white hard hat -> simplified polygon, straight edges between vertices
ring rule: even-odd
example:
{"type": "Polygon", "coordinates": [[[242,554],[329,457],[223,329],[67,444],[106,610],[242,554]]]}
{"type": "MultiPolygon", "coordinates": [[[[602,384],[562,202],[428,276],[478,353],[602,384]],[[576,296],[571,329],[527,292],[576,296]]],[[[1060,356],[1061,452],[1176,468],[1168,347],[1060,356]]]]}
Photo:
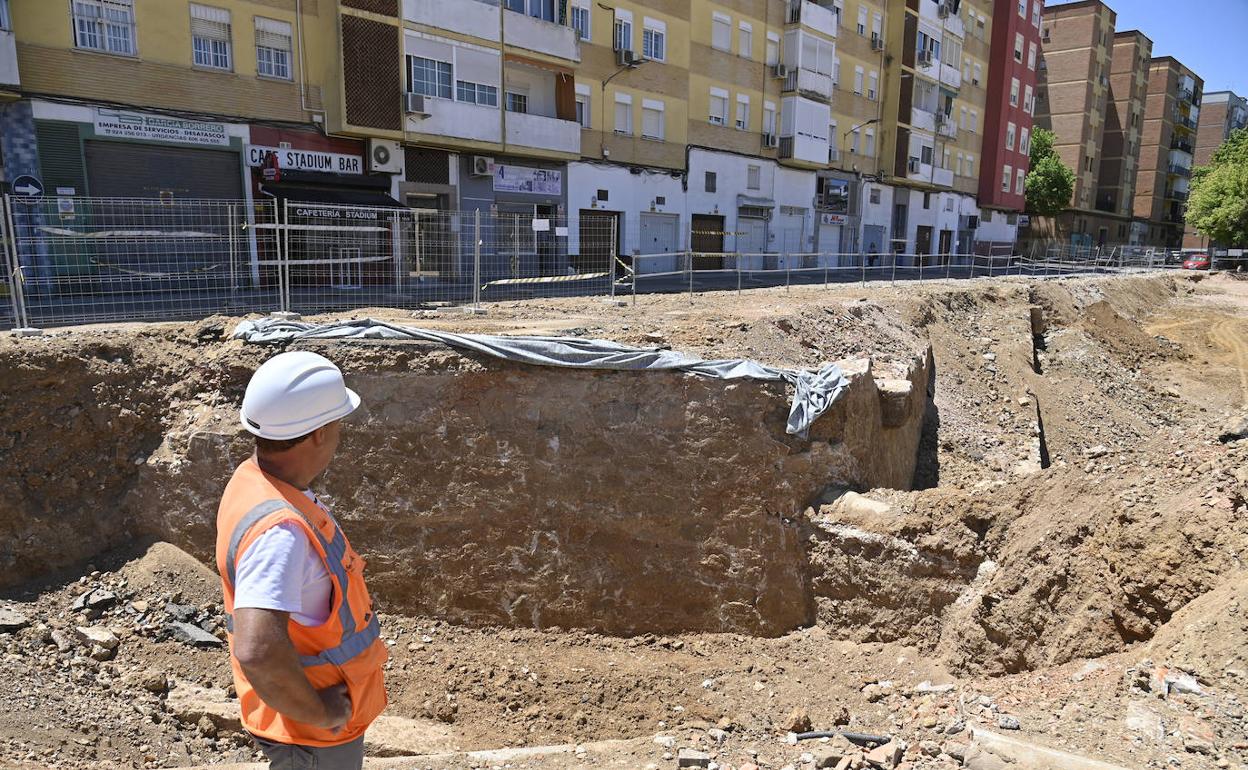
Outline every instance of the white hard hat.
{"type": "Polygon", "coordinates": [[[241,422],[248,431],[260,437],[273,440],[287,440],[303,436],[325,425],[348,415],[359,406],[360,396],[345,386],[342,374],[338,367],[325,357],[312,352],[299,351],[279,354],[262,364],[253,375],[246,389],[241,410],[241,422]]]}

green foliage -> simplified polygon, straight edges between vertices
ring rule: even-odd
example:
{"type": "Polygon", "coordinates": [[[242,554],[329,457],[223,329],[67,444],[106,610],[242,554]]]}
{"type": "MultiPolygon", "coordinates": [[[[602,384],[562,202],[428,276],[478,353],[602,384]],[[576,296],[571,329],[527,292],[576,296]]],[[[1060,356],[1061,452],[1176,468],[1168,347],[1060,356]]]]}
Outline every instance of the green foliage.
{"type": "Polygon", "coordinates": [[[1025,179],[1025,195],[1026,209],[1029,214],[1043,216],[1055,216],[1068,206],[1074,189],[1075,173],[1062,162],[1053,149],[1055,135],[1052,131],[1037,127],[1032,134],[1030,153],[1030,170],[1025,179]]]}
{"type": "Polygon", "coordinates": [[[1217,243],[1228,245],[1248,245],[1248,128],[1235,131],[1215,152],[1208,166],[1198,167],[1193,171],[1190,195],[1187,205],[1186,222],[1194,226],[1199,232],[1217,243]]]}

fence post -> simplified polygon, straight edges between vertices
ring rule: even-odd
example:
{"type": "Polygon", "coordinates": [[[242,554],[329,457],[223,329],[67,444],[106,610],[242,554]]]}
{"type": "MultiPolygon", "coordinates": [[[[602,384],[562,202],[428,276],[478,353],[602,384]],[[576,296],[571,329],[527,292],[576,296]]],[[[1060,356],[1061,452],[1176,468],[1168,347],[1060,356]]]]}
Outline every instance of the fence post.
{"type": "Polygon", "coordinates": [[[919,264],[919,280],[921,284],[924,279],[924,274],[925,259],[926,255],[921,253],[916,255],[917,260],[919,264]]]}
{"type": "Polygon", "coordinates": [[[742,290],[742,274],[741,263],[742,257],[739,251],[736,257],[737,290],[739,295],[742,290]]]}
{"type": "MultiPolygon", "coordinates": [[[[616,217],[612,217],[610,225],[610,245],[608,251],[608,265],[607,274],[609,282],[610,302],[615,305],[616,289],[615,273],[617,268],[617,263],[621,262],[617,253],[617,234],[618,220],[616,217]]],[[[633,280],[635,285],[636,278],[635,274],[636,264],[634,259],[633,269],[634,273],[633,280]]]]}
{"type": "Polygon", "coordinates": [[[14,334],[18,336],[33,336],[42,333],[30,326],[24,299],[23,275],[21,271],[20,254],[18,247],[18,237],[12,210],[12,202],[10,194],[5,194],[3,202],[4,230],[6,244],[5,248],[4,265],[9,288],[14,317],[14,334]]]}
{"type": "Polygon", "coordinates": [[[474,254],[473,277],[473,289],[472,293],[473,301],[472,310],[474,313],[480,311],[480,293],[481,277],[480,270],[481,248],[481,212],[479,208],[474,211],[474,254]]]}
{"type": "Polygon", "coordinates": [[[227,221],[229,252],[229,263],[231,296],[230,300],[231,304],[237,296],[236,247],[235,222],[235,207],[232,203],[227,206],[227,221]]]}
{"type": "Polygon", "coordinates": [[[894,251],[893,253],[891,282],[895,287],[896,281],[896,271],[897,267],[898,253],[894,251]]]}
{"type": "Polygon", "coordinates": [[[691,300],[692,301],[694,290],[693,260],[693,252],[691,251],[689,255],[688,265],[689,283],[689,289],[691,300]]]}

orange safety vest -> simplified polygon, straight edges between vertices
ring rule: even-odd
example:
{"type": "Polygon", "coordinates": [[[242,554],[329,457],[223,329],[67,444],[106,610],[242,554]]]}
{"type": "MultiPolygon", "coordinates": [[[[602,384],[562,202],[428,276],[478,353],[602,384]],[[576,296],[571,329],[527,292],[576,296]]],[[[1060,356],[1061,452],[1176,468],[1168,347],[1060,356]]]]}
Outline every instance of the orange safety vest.
{"type": "Polygon", "coordinates": [[[238,467],[224,491],[217,518],[216,562],[222,578],[234,680],[244,727],[255,736],[279,743],[330,747],[350,742],[361,736],[387,704],[382,668],[388,655],[363,577],[365,562],[352,548],[334,520],[300,490],[263,472],[253,456],[238,467]],[[321,626],[305,627],[290,619],[287,630],[312,687],[318,689],[346,683],[354,711],[345,728],[338,734],[289,719],[264,703],[254,690],[233,654],[234,571],[239,557],[264,532],[282,522],[291,522],[303,529],[326,566],[334,585],[330,618],[321,626]]]}

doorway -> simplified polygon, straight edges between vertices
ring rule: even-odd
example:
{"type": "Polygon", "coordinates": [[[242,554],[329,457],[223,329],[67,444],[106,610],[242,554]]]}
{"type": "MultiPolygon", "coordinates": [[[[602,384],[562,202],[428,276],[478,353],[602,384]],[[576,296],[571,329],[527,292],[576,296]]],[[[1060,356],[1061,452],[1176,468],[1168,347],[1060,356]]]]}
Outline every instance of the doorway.
{"type": "Polygon", "coordinates": [[[694,253],[692,260],[694,270],[718,270],[723,268],[724,234],[724,217],[719,215],[694,214],[692,218],[691,235],[691,248],[694,253]]]}

